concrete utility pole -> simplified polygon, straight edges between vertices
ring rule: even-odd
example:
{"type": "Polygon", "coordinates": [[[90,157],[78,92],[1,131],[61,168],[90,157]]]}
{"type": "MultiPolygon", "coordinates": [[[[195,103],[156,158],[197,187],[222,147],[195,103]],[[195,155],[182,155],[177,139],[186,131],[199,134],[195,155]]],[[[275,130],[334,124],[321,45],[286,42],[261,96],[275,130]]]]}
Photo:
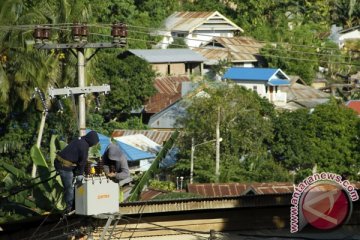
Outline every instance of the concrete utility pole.
{"type": "MultiPolygon", "coordinates": [[[[113,38],[112,42],[91,43],[87,42],[88,30],[87,25],[78,23],[71,26],[74,43],[53,43],[49,42],[50,32],[50,27],[44,26],[37,26],[34,31],[35,44],[35,48],[44,50],[59,49],[68,49],[72,51],[77,58],[78,74],[78,86],[82,88],[86,87],[85,71],[86,61],[90,60],[96,53],[99,49],[106,48],[112,48],[125,47],[127,40],[126,41],[127,33],[127,26],[122,23],[113,24],[112,27],[111,34],[113,38]],[[96,49],[96,52],[87,59],[85,59],[85,50],[89,48],[96,49]]],[[[86,111],[85,92],[78,91],[78,107],[79,115],[78,113],[79,135],[81,136],[85,135],[86,127],[86,111]]],[[[98,89],[94,91],[90,88],[90,92],[97,92],[98,89]]],[[[106,91],[110,91],[109,87],[106,91]]],[[[75,94],[73,91],[71,94],[75,94]]]]}
{"type": "Polygon", "coordinates": [[[220,142],[224,139],[220,138],[211,140],[200,143],[195,145],[194,142],[194,138],[192,138],[191,152],[190,165],[190,184],[194,183],[193,182],[194,163],[194,159],[195,149],[196,147],[201,145],[213,142],[220,142]]]}
{"type": "MultiPolygon", "coordinates": [[[[46,119],[48,112],[48,110],[45,97],[43,93],[37,88],[35,88],[35,92],[39,95],[41,101],[44,109],[42,113],[41,121],[39,126],[39,130],[37,138],[36,146],[40,149],[41,145],[41,142],[46,119]]],[[[37,168],[35,164],[33,164],[32,173],[31,175],[33,179],[34,177],[35,179],[36,175],[37,168]]]]}
{"type": "MultiPolygon", "coordinates": [[[[80,93],[78,101],[79,107],[79,134],[80,136],[84,136],[86,131],[86,112],[85,95],[80,93]]],[[[79,49],[77,50],[78,64],[78,86],[81,87],[85,87],[85,62],[84,49],[79,49]]]]}
{"type": "Polygon", "coordinates": [[[220,141],[221,143],[220,136],[220,105],[218,108],[218,114],[216,126],[216,166],[215,170],[216,182],[219,182],[220,172],[220,141]]]}
{"type": "MultiPolygon", "coordinates": [[[[111,34],[113,38],[112,42],[91,43],[87,42],[88,30],[87,26],[83,24],[74,24],[72,27],[72,34],[74,39],[74,43],[53,43],[49,42],[50,34],[50,27],[46,26],[37,26],[34,31],[33,35],[35,39],[35,48],[41,50],[64,49],[69,49],[77,58],[78,82],[78,87],[57,89],[49,88],[49,95],[54,98],[58,95],[65,95],[69,96],[78,95],[78,115],[77,119],[79,131],[79,136],[84,136],[86,133],[86,107],[85,94],[102,92],[106,93],[110,91],[110,86],[108,85],[86,87],[85,71],[86,69],[86,61],[90,60],[97,52],[99,49],[106,48],[122,48],[126,46],[127,26],[122,23],[112,24],[111,34]],[[87,59],[85,57],[85,50],[89,48],[96,49],[95,53],[87,59]]],[[[41,142],[47,112],[47,108],[42,117],[36,145],[40,148],[41,142]]],[[[33,163],[32,173],[32,177],[36,177],[36,165],[33,163]]]]}

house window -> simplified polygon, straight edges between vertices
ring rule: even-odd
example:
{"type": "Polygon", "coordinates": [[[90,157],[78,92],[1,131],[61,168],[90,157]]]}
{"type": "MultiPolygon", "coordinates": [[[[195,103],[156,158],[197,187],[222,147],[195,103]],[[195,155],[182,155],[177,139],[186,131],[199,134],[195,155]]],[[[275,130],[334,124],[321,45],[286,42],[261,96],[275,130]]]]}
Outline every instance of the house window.
{"type": "Polygon", "coordinates": [[[167,74],[170,75],[171,73],[170,68],[171,70],[170,65],[169,63],[167,66],[167,74]]]}
{"type": "Polygon", "coordinates": [[[253,87],[253,91],[257,92],[257,86],[254,85],[253,87]]]}
{"type": "Polygon", "coordinates": [[[275,91],[277,94],[278,90],[278,86],[275,87],[275,91]]]}
{"type": "Polygon", "coordinates": [[[268,86],[265,86],[265,91],[267,94],[268,90],[268,86]]]}
{"type": "Polygon", "coordinates": [[[177,37],[183,37],[181,38],[185,37],[185,34],[183,33],[179,33],[178,32],[177,37]]]}

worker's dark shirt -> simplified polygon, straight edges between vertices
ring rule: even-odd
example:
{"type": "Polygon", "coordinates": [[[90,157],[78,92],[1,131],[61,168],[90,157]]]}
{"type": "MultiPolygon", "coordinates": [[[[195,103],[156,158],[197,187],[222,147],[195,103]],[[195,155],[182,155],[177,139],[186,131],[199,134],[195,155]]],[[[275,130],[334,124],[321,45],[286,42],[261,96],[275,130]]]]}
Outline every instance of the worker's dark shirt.
{"type": "Polygon", "coordinates": [[[90,131],[89,133],[82,137],[77,139],[75,139],[68,144],[62,151],[58,153],[59,156],[64,159],[71,162],[75,163],[77,166],[75,167],[71,167],[58,166],[56,167],[61,168],[65,170],[74,170],[75,168],[75,175],[83,175],[88,157],[89,146],[90,147],[91,147],[95,145],[99,142],[99,139],[97,133],[93,131],[90,131]]]}

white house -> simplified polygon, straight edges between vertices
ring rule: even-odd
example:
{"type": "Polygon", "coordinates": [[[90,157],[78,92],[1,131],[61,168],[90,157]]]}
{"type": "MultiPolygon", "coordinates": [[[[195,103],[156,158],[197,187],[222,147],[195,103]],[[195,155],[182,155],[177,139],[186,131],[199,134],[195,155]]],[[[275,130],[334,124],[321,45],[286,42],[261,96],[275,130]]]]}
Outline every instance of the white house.
{"type": "Polygon", "coordinates": [[[157,47],[165,49],[172,43],[173,43],[175,38],[184,38],[186,45],[191,48],[198,47],[203,43],[208,42],[213,38],[217,36],[222,37],[233,37],[236,32],[244,32],[241,28],[221,14],[217,11],[212,12],[176,12],[169,16],[165,21],[165,30],[160,31],[156,32],[164,37],[159,44],[158,42],[157,47]]]}
{"type": "Polygon", "coordinates": [[[356,26],[351,28],[342,30],[338,32],[339,36],[339,46],[340,48],[344,47],[346,41],[358,40],[359,42],[360,38],[360,26],[356,26]]]}
{"type": "Polygon", "coordinates": [[[256,92],[262,97],[265,97],[276,106],[284,106],[287,101],[287,93],[282,91],[279,87],[282,86],[290,86],[290,79],[283,71],[279,69],[269,68],[252,68],[234,67],[228,69],[223,76],[223,80],[229,80],[233,81],[237,84],[243,86],[256,92]]]}

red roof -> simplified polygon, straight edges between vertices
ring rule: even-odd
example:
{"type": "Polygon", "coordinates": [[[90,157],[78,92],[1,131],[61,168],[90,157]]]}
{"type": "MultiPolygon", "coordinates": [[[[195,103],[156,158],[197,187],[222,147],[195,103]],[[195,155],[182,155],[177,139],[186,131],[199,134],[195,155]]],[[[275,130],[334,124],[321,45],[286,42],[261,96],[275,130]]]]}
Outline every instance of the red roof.
{"type": "Polygon", "coordinates": [[[178,77],[174,77],[168,76],[170,77],[160,77],[155,79],[154,86],[158,92],[150,98],[145,105],[145,112],[150,113],[157,113],[164,109],[181,98],[181,90],[182,82],[187,82],[191,80],[185,76],[178,77]]]}
{"type": "Polygon", "coordinates": [[[346,103],[347,107],[351,108],[352,109],[357,112],[358,115],[360,115],[360,100],[351,100],[346,103]]]}

